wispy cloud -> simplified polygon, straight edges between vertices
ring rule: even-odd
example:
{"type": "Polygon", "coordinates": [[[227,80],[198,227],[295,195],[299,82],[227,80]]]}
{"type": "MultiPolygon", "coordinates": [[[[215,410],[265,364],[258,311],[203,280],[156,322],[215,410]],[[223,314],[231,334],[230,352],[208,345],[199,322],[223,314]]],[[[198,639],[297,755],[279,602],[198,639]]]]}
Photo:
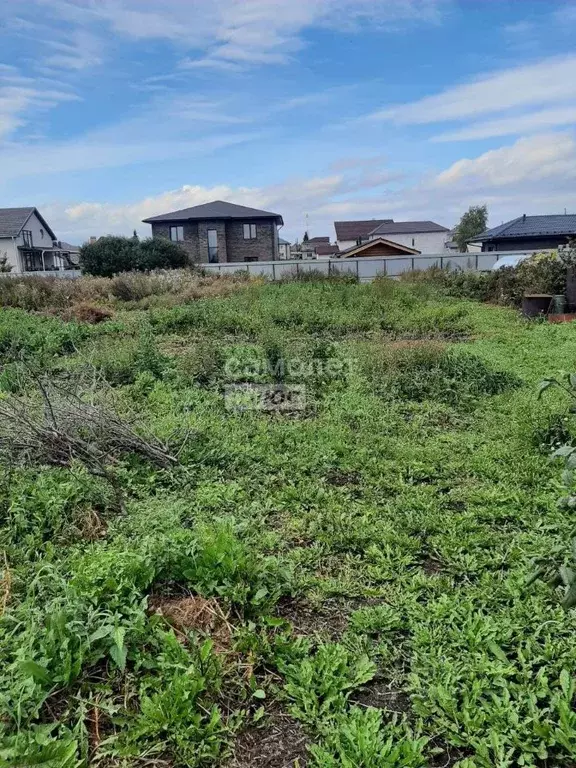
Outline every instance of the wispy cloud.
{"type": "Polygon", "coordinates": [[[77,100],[79,97],[56,82],[49,80],[36,81],[31,78],[22,75],[15,67],[3,64],[0,68],[0,141],[9,137],[19,128],[25,125],[35,115],[46,111],[63,102],[77,100]]]}
{"type": "Polygon", "coordinates": [[[44,41],[45,49],[54,51],[44,58],[43,63],[44,67],[78,71],[94,67],[102,63],[103,44],[100,38],[80,29],[74,31],[66,42],[53,39],[44,41]]]}
{"type": "Polygon", "coordinates": [[[185,61],[187,67],[229,68],[234,65],[282,63],[303,46],[302,33],[307,29],[316,26],[353,30],[365,23],[393,27],[399,23],[434,23],[439,21],[441,10],[450,0],[289,0],[186,0],[165,0],[161,8],[145,0],[35,0],[50,5],[51,10],[71,23],[91,28],[98,25],[106,25],[116,34],[134,39],[162,39],[171,41],[183,50],[198,51],[197,55],[185,61]]]}
{"type": "Polygon", "coordinates": [[[537,63],[500,71],[483,76],[471,82],[450,88],[436,95],[427,97],[414,102],[399,105],[379,110],[370,116],[375,120],[389,121],[399,124],[423,124],[464,119],[491,114],[516,107],[536,106],[576,99],[576,54],[548,58],[537,63]]]}
{"type": "Polygon", "coordinates": [[[433,137],[432,141],[440,142],[464,141],[512,135],[525,135],[532,132],[537,132],[558,126],[572,125],[576,124],[576,106],[561,107],[561,106],[528,113],[482,122],[475,122],[463,128],[433,137]]]}

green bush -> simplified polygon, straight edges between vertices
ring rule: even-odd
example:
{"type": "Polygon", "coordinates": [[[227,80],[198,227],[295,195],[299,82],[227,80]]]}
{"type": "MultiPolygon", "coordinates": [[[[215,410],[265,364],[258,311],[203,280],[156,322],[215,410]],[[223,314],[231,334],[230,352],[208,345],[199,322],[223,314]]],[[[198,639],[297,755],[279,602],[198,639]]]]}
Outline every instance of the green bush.
{"type": "Polygon", "coordinates": [[[137,238],[131,238],[112,236],[98,238],[96,242],[83,245],[80,252],[80,263],[83,271],[88,274],[97,276],[110,277],[123,272],[136,271],[147,271],[155,269],[174,269],[184,267],[187,262],[187,255],[183,248],[177,244],[163,238],[150,238],[140,242],[137,238]]]}
{"type": "Polygon", "coordinates": [[[433,284],[439,286],[447,295],[459,298],[466,298],[482,301],[488,301],[506,305],[521,306],[524,293],[564,294],[566,290],[566,266],[558,257],[556,252],[537,254],[513,267],[505,267],[486,273],[455,271],[433,267],[427,270],[406,273],[401,277],[402,281],[433,284]]]}

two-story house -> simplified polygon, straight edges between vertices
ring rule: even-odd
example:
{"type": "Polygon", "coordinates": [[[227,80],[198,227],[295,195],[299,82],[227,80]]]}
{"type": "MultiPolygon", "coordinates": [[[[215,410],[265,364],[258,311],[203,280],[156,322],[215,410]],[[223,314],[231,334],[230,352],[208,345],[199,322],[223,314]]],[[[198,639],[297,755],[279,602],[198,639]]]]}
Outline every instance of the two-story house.
{"type": "Polygon", "coordinates": [[[279,259],[279,246],[278,227],[284,226],[282,217],[278,214],[221,201],[209,203],[148,218],[143,221],[152,225],[152,237],[165,237],[179,244],[188,252],[191,263],[217,263],[263,261],[279,259]]]}
{"type": "Polygon", "coordinates": [[[35,207],[24,207],[22,208],[0,208],[0,262],[11,268],[12,274],[20,274],[28,272],[52,272],[77,268],[78,248],[56,240],[55,233],[35,207]]]}

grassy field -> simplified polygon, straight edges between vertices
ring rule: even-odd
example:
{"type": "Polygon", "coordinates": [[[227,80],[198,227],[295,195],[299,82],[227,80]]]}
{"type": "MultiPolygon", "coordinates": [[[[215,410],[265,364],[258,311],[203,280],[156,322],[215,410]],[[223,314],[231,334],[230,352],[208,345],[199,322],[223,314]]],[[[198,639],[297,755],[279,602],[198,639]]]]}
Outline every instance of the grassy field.
{"type": "Polygon", "coordinates": [[[433,286],[382,281],[363,286],[341,282],[246,283],[189,297],[187,303],[113,299],[97,326],[62,318],[62,312],[0,308],[0,766],[130,766],[258,768],[370,768],[568,766],[576,765],[576,614],[559,607],[561,592],[542,582],[527,586],[536,559],[569,562],[575,515],[559,507],[561,468],[548,459],[553,447],[571,440],[566,397],[555,391],[537,401],[537,384],[545,376],[576,367],[575,327],[523,321],[514,310],[441,297],[433,286]],[[294,387],[298,397],[277,405],[271,391],[294,387]]]}

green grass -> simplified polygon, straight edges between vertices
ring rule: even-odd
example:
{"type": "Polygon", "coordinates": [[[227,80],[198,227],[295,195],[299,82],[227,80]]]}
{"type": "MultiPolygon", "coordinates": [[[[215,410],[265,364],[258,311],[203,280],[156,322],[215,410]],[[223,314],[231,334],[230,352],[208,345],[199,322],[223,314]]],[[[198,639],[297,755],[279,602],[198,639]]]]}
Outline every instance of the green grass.
{"type": "Polygon", "coordinates": [[[39,370],[62,387],[96,388],[95,397],[110,398],[121,417],[140,416],[136,428],[169,442],[179,461],[171,470],[147,465],[143,459],[123,454],[110,467],[122,484],[126,509],[119,511],[110,485],[76,462],[58,468],[5,460],[0,477],[0,766],[251,766],[244,735],[252,733],[258,746],[282,723],[284,737],[278,741],[288,756],[291,734],[304,735],[308,765],[317,768],[413,768],[454,765],[464,768],[573,766],[576,758],[575,652],[576,613],[560,608],[559,592],[543,582],[527,587],[535,560],[554,557],[570,561],[573,514],[558,507],[561,468],[548,460],[550,451],[573,434],[564,394],[553,390],[538,402],[537,385],[543,377],[576,367],[574,326],[524,322],[513,310],[442,297],[428,285],[378,281],[370,285],[310,282],[247,286],[227,297],[205,298],[169,309],[117,310],[115,319],[95,328],[0,308],[0,397],[31,395],[39,370]],[[226,410],[224,387],[239,383],[305,385],[305,410],[280,412],[226,410]],[[176,602],[195,609],[179,620],[160,607],[176,602]]]}

